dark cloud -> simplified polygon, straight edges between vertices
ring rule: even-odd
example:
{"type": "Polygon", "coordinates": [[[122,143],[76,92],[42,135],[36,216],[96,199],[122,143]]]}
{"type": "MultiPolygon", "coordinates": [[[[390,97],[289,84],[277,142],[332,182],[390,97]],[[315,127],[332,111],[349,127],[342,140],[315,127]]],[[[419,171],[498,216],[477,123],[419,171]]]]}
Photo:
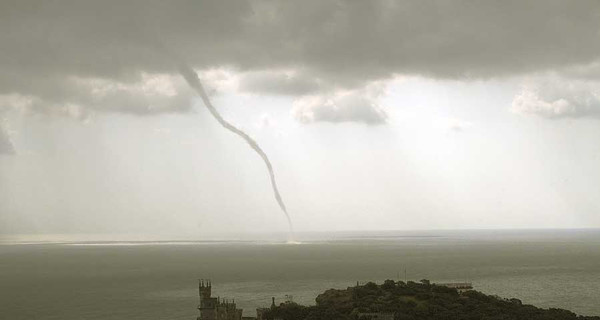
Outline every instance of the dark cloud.
{"type": "Polygon", "coordinates": [[[323,90],[323,84],[319,79],[309,74],[290,71],[283,71],[276,70],[272,71],[264,71],[244,73],[239,80],[239,90],[247,92],[255,92],[278,95],[291,95],[295,96],[308,94],[323,90]]]}
{"type": "MultiPolygon", "coordinates": [[[[371,81],[388,78],[396,74],[417,74],[429,77],[469,79],[505,76],[589,64],[600,57],[600,1],[545,1],[413,1],[183,1],[134,0],[128,1],[6,1],[0,3],[0,43],[2,47],[0,58],[0,94],[17,94],[38,101],[41,108],[63,108],[67,106],[143,114],[189,109],[188,94],[175,95],[174,103],[165,102],[170,95],[160,90],[143,91],[145,81],[154,76],[167,77],[176,73],[176,66],[162,48],[167,47],[198,69],[228,67],[247,74],[241,83],[241,89],[258,92],[299,95],[325,90],[361,88],[371,81]],[[304,70],[301,76],[281,78],[277,70],[304,70]],[[102,98],[98,98],[96,87],[103,85],[113,88],[102,98]]],[[[175,85],[178,91],[184,87],[175,85]]]]}
{"type": "Polygon", "coordinates": [[[596,62],[588,64],[577,65],[565,69],[560,72],[560,76],[567,78],[579,80],[584,81],[600,81],[600,60],[596,61],[596,62]]]}

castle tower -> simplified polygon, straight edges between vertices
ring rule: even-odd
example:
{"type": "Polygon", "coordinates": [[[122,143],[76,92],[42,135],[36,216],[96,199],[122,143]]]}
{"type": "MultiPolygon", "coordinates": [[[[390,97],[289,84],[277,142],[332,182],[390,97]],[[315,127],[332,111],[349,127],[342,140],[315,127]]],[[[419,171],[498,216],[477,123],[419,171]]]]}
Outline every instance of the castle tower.
{"type": "Polygon", "coordinates": [[[212,288],[210,280],[199,279],[199,295],[202,301],[202,298],[211,298],[212,288]]]}
{"type": "Polygon", "coordinates": [[[210,280],[201,279],[199,282],[199,293],[200,303],[198,307],[200,315],[196,320],[216,320],[217,317],[216,312],[216,308],[218,303],[217,298],[211,297],[212,292],[212,288],[210,280]]]}
{"type": "Polygon", "coordinates": [[[242,309],[237,309],[237,307],[234,300],[230,301],[225,299],[220,299],[220,297],[212,297],[212,285],[210,280],[199,279],[199,304],[198,308],[200,315],[196,320],[242,320],[242,309]]]}

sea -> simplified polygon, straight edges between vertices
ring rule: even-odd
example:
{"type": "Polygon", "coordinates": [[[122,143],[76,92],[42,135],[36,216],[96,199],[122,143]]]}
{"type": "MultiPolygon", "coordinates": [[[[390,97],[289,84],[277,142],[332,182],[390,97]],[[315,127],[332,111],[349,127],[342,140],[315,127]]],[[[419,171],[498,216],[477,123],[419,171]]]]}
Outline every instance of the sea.
{"type": "Polygon", "coordinates": [[[195,319],[198,315],[198,279],[211,279],[213,295],[236,302],[246,316],[254,316],[256,308],[270,305],[272,296],[278,303],[288,300],[307,305],[315,304],[315,296],[329,288],[345,288],[370,281],[380,283],[387,279],[416,281],[427,279],[433,282],[471,282],[476,290],[505,298],[519,298],[525,303],[545,308],[553,307],[568,309],[580,315],[600,315],[600,229],[580,229],[576,230],[480,230],[343,232],[298,234],[296,241],[257,239],[206,241],[25,241],[3,236],[0,241],[0,319],[55,319],[59,320],[103,319],[122,320],[145,319],[195,319]]]}

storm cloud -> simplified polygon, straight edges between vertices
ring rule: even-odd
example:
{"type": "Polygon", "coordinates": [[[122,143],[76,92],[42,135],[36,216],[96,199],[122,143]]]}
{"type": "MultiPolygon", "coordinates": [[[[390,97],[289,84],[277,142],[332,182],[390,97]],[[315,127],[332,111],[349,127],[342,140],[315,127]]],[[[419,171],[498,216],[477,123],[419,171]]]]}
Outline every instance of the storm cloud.
{"type": "MultiPolygon", "coordinates": [[[[27,1],[3,1],[0,5],[0,39],[2,50],[0,57],[0,95],[29,101],[28,108],[40,112],[84,115],[89,112],[115,111],[136,114],[183,112],[190,109],[190,93],[175,76],[178,68],[156,47],[162,41],[174,48],[196,70],[228,68],[242,74],[239,90],[248,92],[291,95],[300,97],[315,96],[324,101],[342,91],[361,90],[371,82],[401,75],[418,75],[430,78],[471,80],[513,76],[552,70],[558,71],[576,66],[583,70],[600,59],[600,3],[596,1],[512,1],[490,2],[438,1],[400,2],[394,1],[172,1],[133,1],[92,2],[72,1],[45,2],[27,1]]],[[[301,121],[355,121],[381,124],[384,117],[362,96],[352,107],[332,108],[330,103],[315,103],[296,112],[301,121]]],[[[533,106],[538,102],[517,102],[523,110],[546,108],[533,106]]]]}

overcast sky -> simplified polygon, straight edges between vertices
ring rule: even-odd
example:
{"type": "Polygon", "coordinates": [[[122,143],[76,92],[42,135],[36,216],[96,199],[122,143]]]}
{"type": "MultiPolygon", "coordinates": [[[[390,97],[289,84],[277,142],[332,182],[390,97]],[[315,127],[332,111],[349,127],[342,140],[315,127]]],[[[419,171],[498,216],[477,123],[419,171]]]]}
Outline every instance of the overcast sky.
{"type": "Polygon", "coordinates": [[[0,234],[128,234],[203,237],[252,232],[286,231],[286,220],[275,202],[263,161],[240,138],[221,128],[178,72],[178,61],[186,61],[199,75],[217,109],[230,121],[253,136],[271,158],[282,195],[298,231],[319,230],[600,227],[600,1],[180,1],[0,1],[0,9],[0,234]]]}

